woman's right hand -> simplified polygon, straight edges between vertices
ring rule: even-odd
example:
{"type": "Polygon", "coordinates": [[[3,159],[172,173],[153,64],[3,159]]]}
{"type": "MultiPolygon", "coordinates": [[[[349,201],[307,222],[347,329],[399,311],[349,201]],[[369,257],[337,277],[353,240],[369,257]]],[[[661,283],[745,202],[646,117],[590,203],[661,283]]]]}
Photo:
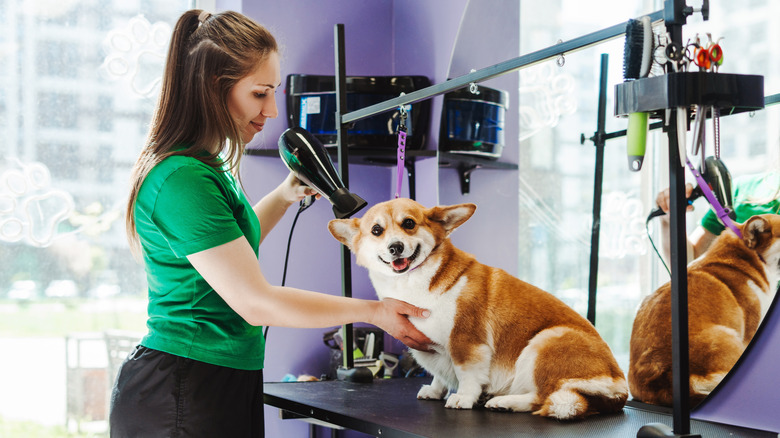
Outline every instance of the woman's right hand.
{"type": "MultiPolygon", "coordinates": [[[[667,215],[662,216],[662,220],[667,221],[669,220],[668,213],[670,209],[670,192],[669,188],[659,192],[656,198],[656,203],[659,208],[664,211],[667,215]]],[[[685,188],[685,195],[686,199],[690,197],[693,191],[694,187],[690,183],[686,183],[685,188]]],[[[694,210],[693,204],[689,204],[685,210],[689,212],[694,210]]]]}
{"type": "Polygon", "coordinates": [[[307,196],[316,196],[316,199],[320,199],[321,195],[313,188],[307,186],[301,181],[292,172],[291,171],[280,185],[279,187],[282,193],[283,198],[292,204],[300,201],[307,196]]]}
{"type": "Polygon", "coordinates": [[[423,351],[430,351],[432,342],[428,337],[417,329],[407,318],[411,316],[422,318],[426,318],[430,315],[430,311],[412,305],[406,302],[390,298],[386,298],[378,302],[379,306],[374,316],[374,320],[369,322],[383,329],[389,334],[403,343],[410,348],[423,351]]]}

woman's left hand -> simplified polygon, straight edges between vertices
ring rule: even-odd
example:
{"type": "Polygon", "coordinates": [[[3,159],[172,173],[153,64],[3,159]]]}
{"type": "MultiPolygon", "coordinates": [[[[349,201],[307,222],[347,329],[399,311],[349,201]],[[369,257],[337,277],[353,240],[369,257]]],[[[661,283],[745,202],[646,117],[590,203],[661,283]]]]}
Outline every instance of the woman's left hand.
{"type": "Polygon", "coordinates": [[[408,347],[422,351],[430,351],[434,342],[412,324],[408,319],[409,316],[420,318],[428,318],[430,315],[430,311],[413,305],[406,302],[390,298],[383,298],[379,303],[378,311],[376,312],[372,321],[366,321],[383,329],[389,334],[403,343],[408,347]]]}

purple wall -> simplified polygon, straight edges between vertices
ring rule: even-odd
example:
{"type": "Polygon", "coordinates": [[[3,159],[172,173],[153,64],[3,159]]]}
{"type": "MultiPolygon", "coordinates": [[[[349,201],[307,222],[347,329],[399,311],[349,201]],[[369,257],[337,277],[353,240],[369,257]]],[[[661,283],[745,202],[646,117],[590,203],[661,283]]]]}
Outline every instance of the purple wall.
{"type": "MultiPolygon", "coordinates": [[[[239,10],[269,28],[282,46],[282,78],[292,73],[334,75],[333,27],[337,22],[345,25],[347,75],[425,75],[435,84],[445,81],[459,26],[469,0],[431,0],[424,2],[409,0],[296,0],[284,2],[258,2],[223,0],[217,2],[218,8],[239,10]]],[[[488,263],[514,273],[517,269],[517,175],[510,171],[478,170],[473,174],[471,194],[461,197],[457,172],[451,169],[439,169],[435,157],[417,161],[417,200],[427,206],[471,202],[478,203],[477,214],[452,237],[460,247],[488,263]],[[488,229],[504,229],[503,233],[484,233],[488,229]]],[[[339,245],[326,229],[327,222],[334,217],[327,201],[318,201],[299,217],[292,241],[286,285],[335,294],[341,291],[339,245]]],[[[286,374],[311,374],[317,377],[327,370],[329,352],[320,339],[327,329],[291,329],[271,327],[266,350],[265,380],[278,381],[286,374]]],[[[372,204],[392,198],[395,187],[395,168],[351,165],[349,187],[372,204]]],[[[242,179],[250,199],[257,201],[285,177],[287,170],[279,159],[249,156],[243,160],[242,179]]],[[[287,237],[296,212],[293,207],[264,241],[260,253],[260,262],[265,276],[273,283],[281,283],[287,237]]],[[[506,43],[489,47],[493,54],[474,53],[474,68],[482,68],[516,55],[519,45],[517,39],[518,10],[516,5],[504,14],[515,19],[506,43]],[[515,52],[505,57],[506,50],[515,52]]],[[[309,427],[301,421],[278,420],[278,410],[266,407],[266,436],[306,436],[309,427]]],[[[249,147],[275,149],[278,137],[287,126],[285,100],[281,92],[277,97],[280,117],[268,124],[263,133],[249,147]]],[[[502,161],[517,162],[517,116],[510,112],[507,116],[507,144],[502,161]]],[[[353,265],[353,295],[370,299],[375,297],[364,269],[353,265]]],[[[426,148],[436,150],[442,97],[437,95],[432,101],[430,141],[426,148]]],[[[512,73],[485,84],[512,92],[517,86],[517,75],[512,73]]],[[[391,341],[391,350],[401,351],[400,344],[391,341]]],[[[405,181],[402,196],[409,196],[405,181]]],[[[365,436],[350,431],[348,437],[365,436]]],[[[486,14],[496,15],[496,7],[486,14]]]]}
{"type": "MultiPolygon", "coordinates": [[[[439,203],[444,204],[454,204],[464,202],[474,202],[478,207],[473,217],[452,235],[452,240],[458,247],[475,255],[482,263],[501,268],[514,275],[518,273],[518,230],[517,219],[519,215],[518,187],[519,183],[517,171],[478,169],[471,174],[470,194],[461,196],[459,175],[454,169],[448,168],[439,171],[439,203]]],[[[519,2],[515,0],[492,0],[488,9],[483,2],[471,1],[464,13],[463,28],[452,53],[453,67],[467,66],[452,72],[454,77],[466,74],[472,69],[482,69],[519,56],[519,2]]],[[[513,71],[480,84],[484,86],[509,91],[509,108],[506,113],[505,136],[506,143],[500,161],[518,164],[519,156],[519,116],[517,110],[518,73],[513,71]]],[[[449,59],[440,59],[441,63],[449,63],[449,59]]],[[[440,56],[445,57],[443,50],[440,56]]],[[[440,115],[440,110],[434,114],[440,115]]]]}

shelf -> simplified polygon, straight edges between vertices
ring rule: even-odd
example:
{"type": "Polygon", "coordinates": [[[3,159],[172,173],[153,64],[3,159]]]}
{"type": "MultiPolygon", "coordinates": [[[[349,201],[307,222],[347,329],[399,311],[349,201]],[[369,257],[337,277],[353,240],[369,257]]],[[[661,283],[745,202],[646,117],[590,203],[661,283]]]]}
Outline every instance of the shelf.
{"type": "MultiPolygon", "coordinates": [[[[348,149],[349,153],[349,163],[356,164],[382,166],[394,166],[397,164],[396,149],[376,149],[356,148],[352,147],[348,149]]],[[[279,153],[277,148],[269,149],[247,148],[246,155],[257,156],[274,157],[279,158],[279,153]]],[[[431,158],[436,157],[436,150],[414,150],[406,149],[406,158],[412,158],[412,161],[417,158],[431,158]]],[[[337,155],[337,150],[334,146],[325,148],[331,157],[335,159],[337,155]]]]}
{"type": "Polygon", "coordinates": [[[631,113],[644,112],[651,113],[651,118],[662,118],[665,109],[680,107],[689,107],[694,105],[717,106],[723,115],[764,109],[764,97],[763,76],[705,72],[677,72],[658,76],[624,82],[615,86],[615,116],[625,116],[631,113]]]}

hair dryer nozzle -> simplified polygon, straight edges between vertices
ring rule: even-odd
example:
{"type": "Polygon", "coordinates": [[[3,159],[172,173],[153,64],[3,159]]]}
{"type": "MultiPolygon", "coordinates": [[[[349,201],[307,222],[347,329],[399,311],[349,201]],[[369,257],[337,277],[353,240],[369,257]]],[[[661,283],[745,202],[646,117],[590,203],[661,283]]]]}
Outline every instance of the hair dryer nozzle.
{"type": "Polygon", "coordinates": [[[337,218],[343,218],[348,217],[360,210],[367,204],[365,200],[347,190],[335,169],[326,150],[319,140],[306,130],[299,127],[294,127],[283,132],[279,139],[278,144],[280,156],[287,167],[292,172],[303,182],[316,190],[333,204],[333,211],[337,218]]]}
{"type": "Polygon", "coordinates": [[[367,205],[367,202],[356,194],[350,193],[346,188],[340,188],[333,193],[330,200],[333,205],[333,212],[337,219],[347,218],[353,215],[367,205]]]}

